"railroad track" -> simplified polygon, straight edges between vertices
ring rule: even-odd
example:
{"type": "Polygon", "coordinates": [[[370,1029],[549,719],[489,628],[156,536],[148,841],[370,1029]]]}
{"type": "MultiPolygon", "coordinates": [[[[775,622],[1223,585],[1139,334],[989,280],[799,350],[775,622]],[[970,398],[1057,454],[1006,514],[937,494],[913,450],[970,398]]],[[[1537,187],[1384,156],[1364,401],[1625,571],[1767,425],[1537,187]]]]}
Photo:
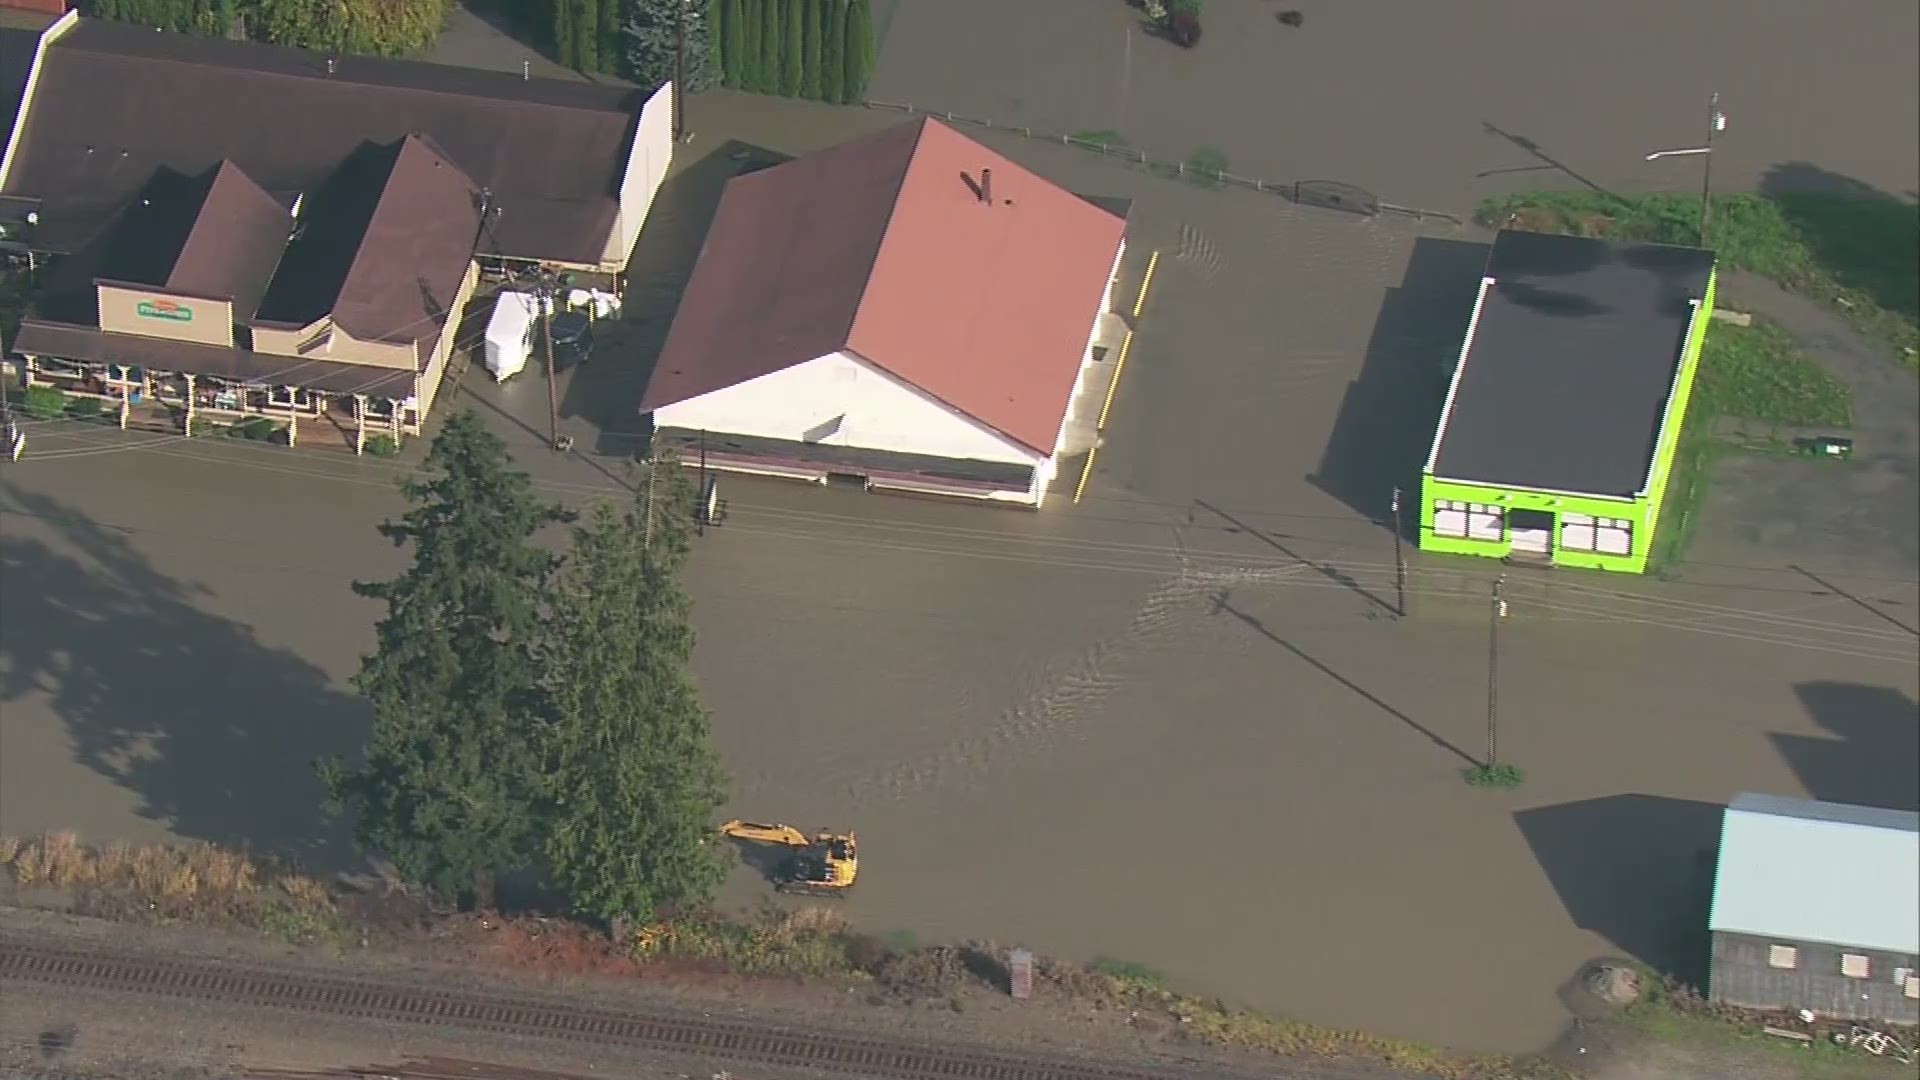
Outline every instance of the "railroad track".
{"type": "Polygon", "coordinates": [[[223,963],[130,956],[23,941],[0,935],[0,981],[85,990],[161,994],[175,999],[278,1009],[328,1017],[405,1023],[708,1058],[724,1065],[780,1066],[888,1080],[1202,1080],[1249,1080],[1196,1063],[1178,1070],[1024,1057],[957,1046],[920,1045],[720,1019],[685,1016],[648,1016],[329,976],[251,968],[223,963]]]}

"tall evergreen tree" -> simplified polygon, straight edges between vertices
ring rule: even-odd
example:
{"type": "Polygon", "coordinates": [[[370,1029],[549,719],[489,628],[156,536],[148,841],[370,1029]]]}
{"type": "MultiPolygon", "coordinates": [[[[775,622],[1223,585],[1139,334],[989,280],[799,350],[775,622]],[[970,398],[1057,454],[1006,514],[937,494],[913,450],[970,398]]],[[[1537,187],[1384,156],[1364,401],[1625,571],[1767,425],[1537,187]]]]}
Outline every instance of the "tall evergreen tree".
{"type": "Polygon", "coordinates": [[[576,51],[578,40],[576,26],[577,0],[553,0],[554,10],[554,21],[553,30],[556,61],[566,67],[575,67],[577,63],[576,51]]]}
{"type": "Polygon", "coordinates": [[[598,23],[595,38],[598,54],[596,70],[604,74],[617,75],[622,73],[624,45],[621,0],[598,0],[598,23]]]}
{"type": "MultiPolygon", "coordinates": [[[[581,72],[590,73],[599,70],[600,56],[599,32],[600,22],[599,7],[603,0],[574,0],[577,6],[573,19],[573,27],[576,38],[574,50],[574,64],[581,72]]],[[[604,0],[609,6],[618,0],[604,0]]]]}
{"type": "Polygon", "coordinates": [[[822,97],[821,68],[822,33],[821,28],[820,0],[803,0],[801,17],[804,24],[802,50],[802,79],[799,93],[801,97],[812,100],[818,100],[822,97]]]}
{"type": "Polygon", "coordinates": [[[696,493],[684,470],[670,459],[656,462],[639,497],[624,510],[602,503],[575,529],[572,549],[556,580],[543,652],[552,706],[546,762],[555,787],[542,855],[554,884],[581,914],[608,919],[618,916],[649,918],[658,908],[708,903],[726,874],[729,850],[714,842],[712,819],[724,796],[724,773],[709,741],[709,725],[688,671],[693,643],[689,601],[677,578],[690,550],[696,493]]]}
{"type": "Polygon", "coordinates": [[[842,102],[845,79],[845,28],[845,0],[821,0],[821,11],[823,40],[821,65],[822,101],[842,102]]]}
{"type": "Polygon", "coordinates": [[[759,0],[762,16],[760,35],[760,58],[755,89],[762,94],[778,94],[782,80],[781,57],[783,38],[780,26],[781,0],[759,0]]]}
{"type": "Polygon", "coordinates": [[[713,31],[708,19],[709,7],[705,0],[634,0],[625,31],[627,56],[633,78],[645,85],[657,85],[684,76],[680,92],[696,93],[710,87],[720,72],[708,66],[709,41],[713,31]]]}
{"type": "Polygon", "coordinates": [[[725,84],[729,87],[738,89],[746,85],[745,80],[749,65],[747,56],[744,23],[743,0],[724,0],[724,11],[722,29],[724,37],[722,49],[725,84]]]}
{"type": "Polygon", "coordinates": [[[742,39],[740,89],[755,92],[760,91],[762,62],[761,49],[761,36],[764,17],[763,6],[767,0],[740,0],[740,7],[742,27],[742,39]]]}
{"type": "Polygon", "coordinates": [[[706,30],[707,54],[704,67],[710,85],[725,81],[725,69],[721,24],[723,16],[723,0],[705,0],[703,13],[706,30]]]}
{"type": "Polygon", "coordinates": [[[804,76],[804,42],[805,6],[802,0],[782,0],[782,11],[781,22],[783,34],[782,53],[782,79],[780,91],[784,97],[800,97],[804,76]]]}
{"type": "Polygon", "coordinates": [[[412,565],[391,581],[354,584],[356,593],[385,603],[373,654],[365,658],[354,684],[373,706],[373,728],[363,764],[350,770],[336,760],[318,763],[334,808],[351,813],[360,846],[385,855],[405,879],[465,900],[489,903],[493,876],[528,864],[540,834],[535,814],[546,786],[534,724],[542,709],[541,678],[534,661],[541,629],[540,598],[555,561],[533,541],[544,526],[569,519],[565,511],[537,500],[527,475],[514,469],[503,442],[469,411],[451,418],[430,448],[422,478],[401,484],[411,508],[379,529],[394,545],[411,548],[412,565]]]}
{"type": "Polygon", "coordinates": [[[856,103],[864,101],[868,84],[875,62],[875,41],[869,0],[851,0],[847,7],[847,26],[845,38],[845,54],[846,72],[841,100],[845,103],[856,103]]]}

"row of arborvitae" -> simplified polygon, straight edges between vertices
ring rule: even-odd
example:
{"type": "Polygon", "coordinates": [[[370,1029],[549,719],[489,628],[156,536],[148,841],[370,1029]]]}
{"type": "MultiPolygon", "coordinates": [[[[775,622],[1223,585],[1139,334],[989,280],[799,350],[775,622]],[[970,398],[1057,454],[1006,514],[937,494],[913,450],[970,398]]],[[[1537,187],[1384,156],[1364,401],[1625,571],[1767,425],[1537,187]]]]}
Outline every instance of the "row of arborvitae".
{"type": "Polygon", "coordinates": [[[875,61],[875,38],[869,0],[719,0],[720,79],[728,87],[758,93],[842,103],[863,101],[875,61]]]}
{"type": "Polygon", "coordinates": [[[320,769],[336,808],[351,814],[360,846],[389,860],[401,878],[467,904],[490,905],[498,876],[530,869],[576,913],[597,919],[650,918],[659,909],[707,903],[728,871],[732,850],[711,839],[725,782],[688,669],[693,637],[679,571],[690,552],[696,494],[683,469],[665,459],[634,478],[635,500],[624,507],[600,502],[582,515],[540,500],[499,439],[468,412],[451,418],[431,447],[419,477],[401,484],[411,508],[379,528],[391,542],[411,550],[412,564],[392,581],[355,584],[356,592],[385,604],[375,647],[353,682],[372,706],[373,730],[360,765],[324,762],[320,769]],[[564,546],[550,531],[570,525],[564,546]]]}

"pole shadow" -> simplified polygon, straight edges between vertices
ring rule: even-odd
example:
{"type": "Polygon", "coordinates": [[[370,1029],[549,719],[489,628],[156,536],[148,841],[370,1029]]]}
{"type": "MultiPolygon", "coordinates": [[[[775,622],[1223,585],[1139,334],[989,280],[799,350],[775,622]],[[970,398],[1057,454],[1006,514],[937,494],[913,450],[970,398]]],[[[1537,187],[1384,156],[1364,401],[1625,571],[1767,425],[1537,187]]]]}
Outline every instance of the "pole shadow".
{"type": "Polygon", "coordinates": [[[292,653],[261,643],[250,627],[199,610],[206,588],[171,579],[153,568],[122,531],[94,523],[53,498],[0,484],[0,513],[31,519],[58,532],[53,544],[16,535],[0,536],[0,700],[14,724],[31,724],[32,700],[44,700],[66,729],[76,762],[138,795],[140,815],[160,822],[177,835],[288,857],[314,869],[337,870],[354,864],[345,827],[322,816],[324,792],[311,763],[324,756],[358,757],[371,723],[363,701],[334,687],[326,673],[292,653]]]}
{"type": "Polygon", "coordinates": [[[1220,518],[1227,523],[1226,532],[1246,534],[1257,539],[1302,565],[1311,569],[1327,580],[1349,590],[1388,614],[1397,617],[1399,613],[1395,606],[1372,592],[1335,566],[1312,561],[1298,554],[1271,534],[1254,528],[1231,514],[1203,500],[1195,499],[1194,505],[1220,518]]]}
{"type": "MultiPolygon", "coordinates": [[[[1588,178],[1547,153],[1539,144],[1529,138],[1508,132],[1488,121],[1483,121],[1482,127],[1485,133],[1496,136],[1529,154],[1544,166],[1561,173],[1593,191],[1616,201],[1623,201],[1617,194],[1588,178]]],[[[1500,173],[1509,170],[1493,170],[1500,173]]]]}
{"type": "Polygon", "coordinates": [[[1769,736],[1810,795],[1817,800],[1911,811],[1920,809],[1920,702],[1899,689],[1846,682],[1816,681],[1797,684],[1793,689],[1810,717],[1833,735],[1828,738],[1776,733],[1769,736]]]}
{"type": "Polygon", "coordinates": [[[1481,763],[1475,757],[1321,661],[1275,633],[1258,618],[1231,606],[1231,590],[1221,590],[1213,595],[1211,615],[1230,615],[1260,635],[1320,672],[1422,736],[1433,745],[1455,756],[1468,766],[1481,763]]]}
{"type": "Polygon", "coordinates": [[[1622,794],[1517,811],[1514,820],[1575,926],[1602,936],[1624,954],[1697,987],[1705,986],[1710,942],[1707,927],[1715,859],[1724,808],[1717,804],[1645,794],[1622,794]]]}

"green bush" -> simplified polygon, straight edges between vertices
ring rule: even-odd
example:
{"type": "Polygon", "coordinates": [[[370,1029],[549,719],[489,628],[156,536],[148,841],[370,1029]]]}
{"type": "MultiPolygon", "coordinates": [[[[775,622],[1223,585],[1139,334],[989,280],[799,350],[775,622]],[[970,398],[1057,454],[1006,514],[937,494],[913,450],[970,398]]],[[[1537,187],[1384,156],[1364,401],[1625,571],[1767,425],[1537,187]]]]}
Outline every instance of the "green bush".
{"type": "Polygon", "coordinates": [[[388,435],[376,435],[367,438],[364,444],[364,451],[373,456],[383,458],[390,458],[395,456],[401,451],[401,444],[395,437],[388,435]]]}
{"type": "Polygon", "coordinates": [[[1466,782],[1471,786],[1482,788],[1503,789],[1511,789],[1519,787],[1524,781],[1524,773],[1516,766],[1505,763],[1482,763],[1463,769],[1462,774],[1466,782]]]}
{"type": "Polygon", "coordinates": [[[78,419],[93,419],[101,417],[109,410],[106,403],[99,398],[88,396],[73,397],[66,404],[66,415],[78,419]]]}
{"type": "Polygon", "coordinates": [[[26,390],[22,403],[23,410],[30,418],[43,421],[56,419],[65,414],[67,407],[67,397],[64,391],[52,386],[34,386],[26,390]]]}

